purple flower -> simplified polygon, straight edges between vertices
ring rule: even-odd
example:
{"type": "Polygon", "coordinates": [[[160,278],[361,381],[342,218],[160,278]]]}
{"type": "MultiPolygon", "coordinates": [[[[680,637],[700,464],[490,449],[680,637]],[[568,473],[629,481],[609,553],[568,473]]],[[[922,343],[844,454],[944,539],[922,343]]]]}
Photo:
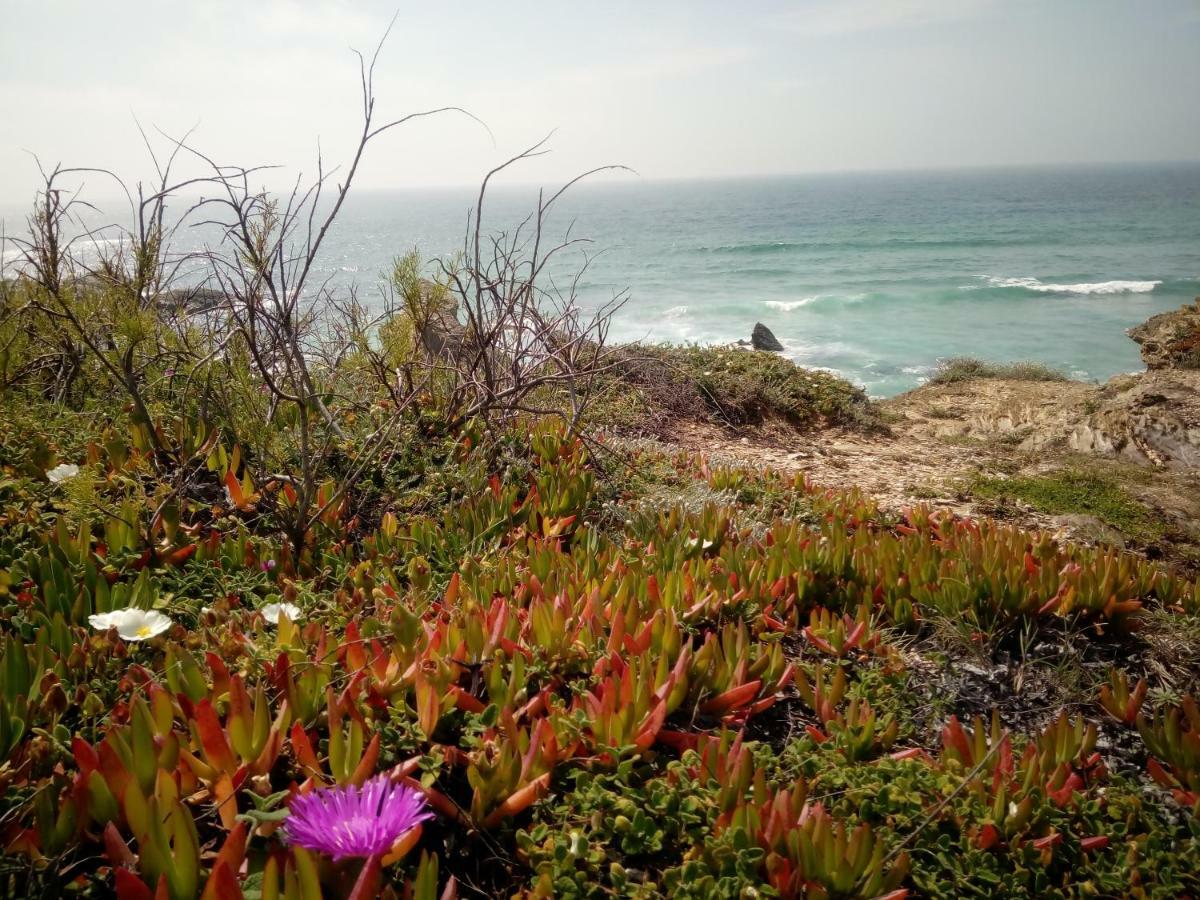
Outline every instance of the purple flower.
{"type": "Polygon", "coordinates": [[[398,838],[415,826],[433,817],[422,795],[411,787],[393,784],[385,774],[369,779],[360,789],[353,785],[315,790],[295,797],[290,801],[290,811],[283,828],[288,841],[332,857],[335,862],[351,857],[368,858],[387,853],[398,838]]]}

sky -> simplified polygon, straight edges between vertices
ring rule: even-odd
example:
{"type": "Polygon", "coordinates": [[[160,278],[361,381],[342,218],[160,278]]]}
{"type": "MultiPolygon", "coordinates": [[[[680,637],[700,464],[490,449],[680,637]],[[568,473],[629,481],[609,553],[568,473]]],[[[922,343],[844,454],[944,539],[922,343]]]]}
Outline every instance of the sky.
{"type": "MultiPolygon", "coordinates": [[[[806,172],[1200,159],[1200,0],[798,0],[794,2],[638,2],[572,3],[337,0],[206,0],[199,2],[0,0],[0,205],[27,203],[38,185],[37,163],[109,168],[130,182],[154,177],[138,122],[161,153],[190,131],[189,143],[220,164],[282,166],[263,181],[314,173],[319,146],[328,166],[351,153],[362,124],[358,65],[350,47],[370,52],[396,14],[376,70],[377,121],[447,104],[464,107],[485,124],[455,113],[417,120],[382,136],[369,148],[355,183],[362,189],[474,184],[491,167],[550,133],[549,153],[508,176],[516,182],[548,182],[597,166],[623,163],[646,179],[745,176],[806,172]]],[[[195,175],[198,163],[189,157],[178,171],[195,175]]]]}

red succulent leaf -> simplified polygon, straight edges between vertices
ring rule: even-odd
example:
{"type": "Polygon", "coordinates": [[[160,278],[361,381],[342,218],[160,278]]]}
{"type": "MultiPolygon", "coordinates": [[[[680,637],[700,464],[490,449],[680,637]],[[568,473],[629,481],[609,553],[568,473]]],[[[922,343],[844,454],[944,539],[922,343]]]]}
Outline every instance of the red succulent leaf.
{"type": "Polygon", "coordinates": [[[216,768],[228,773],[235,772],[236,765],[216,712],[208,698],[202,698],[195,708],[195,720],[204,750],[210,764],[216,768]]]}
{"type": "Polygon", "coordinates": [[[125,868],[117,868],[114,873],[116,897],[120,900],[155,900],[155,895],[137,875],[125,868]]]}
{"type": "Polygon", "coordinates": [[[243,894],[240,888],[235,872],[225,860],[218,859],[214,866],[201,896],[201,900],[243,900],[243,894]]]}
{"type": "Polygon", "coordinates": [[[135,869],[138,860],[120,834],[114,823],[110,821],[105,826],[103,833],[103,839],[106,855],[114,868],[135,869]]]}

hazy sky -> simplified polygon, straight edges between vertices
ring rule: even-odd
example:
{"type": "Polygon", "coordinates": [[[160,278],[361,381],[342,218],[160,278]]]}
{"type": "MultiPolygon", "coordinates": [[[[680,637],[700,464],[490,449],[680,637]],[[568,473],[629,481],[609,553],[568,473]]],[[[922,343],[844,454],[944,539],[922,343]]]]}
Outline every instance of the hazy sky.
{"type": "Polygon", "coordinates": [[[514,180],[546,182],[593,165],[624,162],[650,178],[865,169],[1200,158],[1200,0],[801,0],[797,2],[629,2],[579,3],[262,0],[179,2],[0,0],[0,203],[25,203],[37,184],[31,150],[45,162],[110,167],[133,180],[151,171],[134,120],[176,136],[197,125],[192,142],[222,163],[277,163],[311,172],[318,138],[328,159],[343,159],[359,126],[358,71],[348,47],[370,49],[397,8],[400,16],[381,57],[376,79],[380,117],[448,104],[464,106],[488,123],[495,137],[461,116],[424,120],[383,137],[360,170],[360,187],[473,184],[489,166],[556,128],[551,155],[527,166],[514,180]]]}

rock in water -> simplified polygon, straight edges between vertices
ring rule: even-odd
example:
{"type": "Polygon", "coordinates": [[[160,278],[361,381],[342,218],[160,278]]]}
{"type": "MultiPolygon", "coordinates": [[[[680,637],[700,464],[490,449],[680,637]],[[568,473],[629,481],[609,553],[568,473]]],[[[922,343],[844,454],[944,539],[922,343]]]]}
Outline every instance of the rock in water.
{"type": "Polygon", "coordinates": [[[756,323],[752,331],[751,344],[757,350],[778,352],[784,350],[783,346],[769,329],[761,323],[756,323]]]}

